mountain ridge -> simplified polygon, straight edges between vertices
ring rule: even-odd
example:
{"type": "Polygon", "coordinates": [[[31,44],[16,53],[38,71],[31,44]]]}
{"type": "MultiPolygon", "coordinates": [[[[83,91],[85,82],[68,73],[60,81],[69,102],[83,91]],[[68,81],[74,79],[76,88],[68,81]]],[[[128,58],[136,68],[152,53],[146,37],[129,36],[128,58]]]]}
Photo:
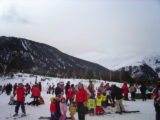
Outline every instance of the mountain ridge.
{"type": "Polygon", "coordinates": [[[0,37],[0,52],[1,50],[0,57],[0,61],[1,71],[3,72],[7,70],[10,71],[18,71],[15,69],[19,69],[25,72],[40,72],[38,73],[46,72],[60,74],[59,72],[61,72],[61,74],[65,74],[67,73],[76,71],[77,73],[81,71],[81,72],[85,73],[87,71],[93,71],[95,75],[98,75],[100,71],[108,71],[108,69],[96,63],[94,63],[71,56],[64,53],[53,47],[43,43],[38,43],[31,40],[23,39],[25,38],[7,37],[4,36],[0,37]],[[13,68],[9,68],[10,65],[13,68]]]}

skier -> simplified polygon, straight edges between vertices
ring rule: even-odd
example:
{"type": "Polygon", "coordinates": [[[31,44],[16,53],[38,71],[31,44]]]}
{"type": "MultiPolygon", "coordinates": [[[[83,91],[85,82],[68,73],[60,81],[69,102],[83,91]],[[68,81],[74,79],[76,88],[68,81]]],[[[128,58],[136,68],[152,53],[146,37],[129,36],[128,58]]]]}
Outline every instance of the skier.
{"type": "Polygon", "coordinates": [[[93,96],[90,96],[90,99],[88,101],[89,110],[89,114],[90,116],[94,116],[95,103],[95,100],[93,96]]]}
{"type": "Polygon", "coordinates": [[[23,112],[22,116],[25,116],[26,114],[24,103],[25,99],[25,95],[27,95],[27,93],[26,89],[23,88],[23,84],[21,83],[19,83],[18,87],[15,91],[15,93],[17,96],[17,101],[15,109],[15,114],[12,116],[18,116],[18,111],[21,104],[22,113],[23,112]]]}
{"type": "Polygon", "coordinates": [[[120,88],[115,85],[112,85],[111,92],[112,97],[115,97],[116,99],[116,106],[117,108],[116,113],[120,113],[121,114],[123,112],[125,112],[125,110],[124,106],[122,102],[123,96],[122,97],[123,89],[120,88]]]}
{"type": "Polygon", "coordinates": [[[154,105],[156,113],[156,120],[160,120],[160,82],[159,82],[156,92],[156,97],[154,99],[154,105]]]}
{"type": "Polygon", "coordinates": [[[96,103],[96,115],[102,115],[102,96],[100,92],[98,94],[97,92],[96,103]]]}
{"type": "Polygon", "coordinates": [[[61,92],[60,83],[57,83],[57,87],[56,87],[55,92],[56,98],[60,93],[61,95],[61,92]]]}
{"type": "Polygon", "coordinates": [[[85,108],[84,104],[86,104],[87,100],[87,93],[85,89],[83,88],[83,84],[79,83],[78,86],[78,90],[76,94],[76,100],[75,101],[77,105],[78,116],[79,120],[85,120],[85,108]]]}
{"type": "Polygon", "coordinates": [[[56,118],[55,113],[56,115],[56,108],[55,101],[53,97],[50,98],[51,103],[50,106],[51,118],[50,120],[55,120],[56,118]]]}
{"type": "Polygon", "coordinates": [[[89,82],[88,89],[91,95],[91,96],[95,97],[94,91],[95,93],[94,89],[94,85],[91,80],[89,82]]]}
{"type": "Polygon", "coordinates": [[[122,87],[123,88],[124,100],[129,100],[128,97],[128,92],[129,92],[128,88],[127,83],[124,83],[122,87]]]}
{"type": "Polygon", "coordinates": [[[68,90],[70,87],[70,81],[68,81],[65,88],[65,93],[67,97],[68,90]]]}
{"type": "Polygon", "coordinates": [[[63,98],[65,97],[61,98],[60,107],[61,116],[60,116],[59,120],[65,120],[66,119],[67,107],[66,103],[65,102],[65,98],[63,98]]]}
{"type": "Polygon", "coordinates": [[[0,84],[0,96],[2,93],[2,86],[0,84]]]}
{"type": "Polygon", "coordinates": [[[34,98],[34,101],[35,105],[39,106],[38,105],[38,99],[40,95],[40,90],[38,86],[36,85],[35,85],[32,90],[32,94],[34,98]]]}
{"type": "Polygon", "coordinates": [[[72,84],[70,88],[68,90],[67,95],[66,104],[68,104],[68,98],[70,102],[69,106],[72,102],[74,97],[74,93],[73,89],[74,85],[72,84]]]}
{"type": "Polygon", "coordinates": [[[146,88],[145,84],[142,84],[140,88],[141,93],[142,97],[142,100],[145,101],[146,101],[146,88]]]}
{"type": "Polygon", "coordinates": [[[135,86],[132,84],[130,86],[131,99],[133,101],[135,101],[135,95],[137,90],[135,86]]]}

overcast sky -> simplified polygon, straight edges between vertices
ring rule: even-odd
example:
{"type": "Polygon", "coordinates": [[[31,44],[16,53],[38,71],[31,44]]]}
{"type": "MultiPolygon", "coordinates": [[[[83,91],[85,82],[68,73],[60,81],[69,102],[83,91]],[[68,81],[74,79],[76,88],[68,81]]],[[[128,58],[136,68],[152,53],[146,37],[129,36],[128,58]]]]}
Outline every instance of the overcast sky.
{"type": "Polygon", "coordinates": [[[160,0],[0,0],[0,35],[20,37],[26,38],[31,40],[48,44],[58,49],[67,54],[87,60],[98,63],[108,68],[113,68],[119,65],[119,64],[123,64],[140,59],[144,56],[155,53],[160,52],[160,0]]]}

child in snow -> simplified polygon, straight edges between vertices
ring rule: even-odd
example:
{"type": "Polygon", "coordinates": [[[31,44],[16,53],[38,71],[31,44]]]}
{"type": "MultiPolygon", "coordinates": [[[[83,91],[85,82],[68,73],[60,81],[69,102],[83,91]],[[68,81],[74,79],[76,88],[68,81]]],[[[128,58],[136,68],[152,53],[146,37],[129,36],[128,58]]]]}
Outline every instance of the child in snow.
{"type": "Polygon", "coordinates": [[[60,107],[61,116],[60,116],[59,120],[65,120],[66,119],[67,107],[67,106],[65,102],[65,98],[61,98],[60,107]]]}
{"type": "Polygon", "coordinates": [[[56,107],[55,102],[53,97],[50,98],[51,103],[50,106],[51,118],[50,120],[55,120],[57,118],[55,117],[56,111],[56,107]]]}
{"type": "Polygon", "coordinates": [[[75,120],[74,116],[76,112],[76,106],[75,102],[72,102],[69,108],[71,119],[71,120],[75,120]]]}
{"type": "Polygon", "coordinates": [[[107,106],[107,97],[106,92],[103,92],[102,96],[101,94],[102,100],[102,105],[105,109],[107,106]]]}
{"type": "Polygon", "coordinates": [[[102,104],[102,100],[101,93],[98,93],[96,99],[96,113],[97,115],[101,115],[102,113],[102,106],[101,108],[102,104]]]}
{"type": "Polygon", "coordinates": [[[90,116],[93,116],[94,114],[95,104],[95,100],[93,96],[92,95],[88,101],[89,111],[90,116]]]}

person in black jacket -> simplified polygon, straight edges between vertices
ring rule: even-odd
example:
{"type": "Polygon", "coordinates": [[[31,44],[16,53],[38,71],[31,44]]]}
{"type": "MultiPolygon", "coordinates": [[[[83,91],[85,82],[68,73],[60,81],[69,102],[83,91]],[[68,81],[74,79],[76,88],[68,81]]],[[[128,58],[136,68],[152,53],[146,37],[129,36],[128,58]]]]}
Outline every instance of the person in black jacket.
{"type": "Polygon", "coordinates": [[[140,88],[141,93],[142,97],[142,100],[145,101],[146,101],[146,88],[145,84],[142,84],[140,88]]]}
{"type": "Polygon", "coordinates": [[[122,114],[120,113],[125,112],[125,110],[124,106],[122,102],[123,94],[122,96],[123,92],[123,89],[120,88],[115,85],[112,85],[111,90],[111,96],[114,97],[115,97],[116,101],[116,106],[117,108],[116,113],[119,113],[122,114]]]}
{"type": "Polygon", "coordinates": [[[62,92],[60,87],[60,83],[57,83],[57,88],[56,86],[55,93],[55,94],[57,98],[60,93],[61,95],[61,91],[62,92]]]}
{"type": "Polygon", "coordinates": [[[67,97],[68,90],[70,87],[70,81],[68,81],[65,88],[65,93],[67,97]]]}
{"type": "Polygon", "coordinates": [[[156,120],[160,120],[160,82],[157,88],[157,94],[156,92],[157,95],[154,99],[154,105],[156,113],[156,120]]]}

